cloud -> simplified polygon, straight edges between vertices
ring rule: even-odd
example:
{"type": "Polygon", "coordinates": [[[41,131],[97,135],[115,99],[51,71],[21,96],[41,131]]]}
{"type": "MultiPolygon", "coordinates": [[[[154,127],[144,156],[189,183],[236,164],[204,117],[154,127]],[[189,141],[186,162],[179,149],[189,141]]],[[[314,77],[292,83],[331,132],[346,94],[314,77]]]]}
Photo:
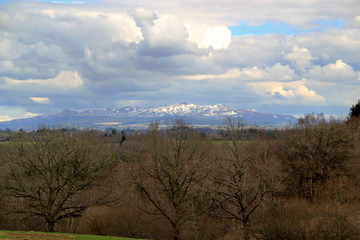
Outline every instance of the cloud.
{"type": "MultiPolygon", "coordinates": [[[[230,26],[233,26],[240,22],[247,22],[253,25],[264,23],[268,21],[282,22],[296,26],[296,28],[307,28],[320,25],[316,20],[323,19],[323,20],[334,19],[347,19],[351,16],[357,16],[360,3],[356,0],[348,0],[345,2],[337,0],[298,1],[293,1],[275,0],[271,1],[255,0],[241,0],[243,1],[231,0],[216,1],[202,0],[195,1],[191,0],[171,1],[159,1],[137,0],[135,1],[126,1],[121,4],[128,8],[136,5],[151,9],[155,9],[159,12],[167,12],[168,14],[181,15],[185,25],[189,22],[208,23],[214,25],[221,23],[226,23],[230,26]]],[[[102,0],[101,2],[115,4],[119,1],[111,0],[102,0]]]]}
{"type": "Polygon", "coordinates": [[[14,118],[9,117],[11,116],[5,115],[0,115],[0,122],[5,121],[9,121],[13,119],[14,118]]]}
{"type": "Polygon", "coordinates": [[[257,67],[247,68],[242,71],[242,77],[245,78],[252,80],[267,80],[271,81],[275,80],[280,81],[285,81],[292,80],[297,77],[293,69],[292,69],[287,65],[284,66],[279,63],[276,63],[275,65],[268,67],[263,68],[265,69],[258,69],[257,67]]]}
{"type": "Polygon", "coordinates": [[[125,48],[132,44],[137,44],[143,39],[140,27],[136,26],[135,20],[126,13],[104,8],[97,10],[89,6],[81,6],[50,4],[27,2],[18,3],[12,2],[1,7],[1,12],[4,20],[0,33],[0,50],[3,54],[0,57],[0,66],[3,70],[2,72],[8,77],[16,79],[37,78],[47,78],[65,69],[71,69],[76,68],[75,71],[80,71],[81,65],[79,61],[84,55],[84,48],[90,49],[100,62],[105,57],[114,49],[114,45],[118,48],[125,48]]]}
{"type": "Polygon", "coordinates": [[[231,42],[231,31],[225,26],[214,26],[216,27],[211,27],[206,30],[201,44],[198,46],[205,48],[212,46],[215,50],[228,48],[231,42]]]}
{"type": "Polygon", "coordinates": [[[287,54],[285,57],[285,59],[289,60],[295,64],[297,70],[304,71],[311,66],[311,61],[314,60],[314,59],[311,53],[308,49],[304,48],[299,48],[299,47],[295,45],[292,50],[292,52],[287,54]]]}
{"type": "Polygon", "coordinates": [[[351,28],[359,28],[360,26],[360,15],[359,15],[355,17],[351,20],[350,20],[346,23],[346,27],[351,28]]]}
{"type": "Polygon", "coordinates": [[[29,112],[24,109],[23,107],[9,106],[0,106],[0,113],[6,113],[6,115],[0,114],[0,122],[3,121],[9,121],[14,119],[23,118],[33,117],[38,115],[39,114],[29,112]]]}
{"type": "Polygon", "coordinates": [[[218,102],[237,107],[240,103],[246,108],[254,108],[265,102],[273,104],[274,112],[286,105],[288,110],[295,104],[310,103],[314,105],[339,104],[344,106],[358,94],[360,63],[360,30],[358,26],[359,0],[341,1],[337,0],[301,1],[276,0],[272,1],[248,0],[240,1],[228,0],[216,2],[186,0],[182,1],[135,0],[122,2],[107,0],[82,5],[45,3],[37,1],[10,1],[0,6],[0,102],[5,105],[23,107],[28,112],[50,112],[57,108],[85,109],[95,107],[113,107],[119,105],[138,105],[167,104],[179,100],[198,101],[206,104],[218,102]],[[280,32],[276,34],[231,36],[230,26],[245,24],[249,26],[258,26],[267,22],[292,27],[295,34],[287,35],[280,32]],[[46,96],[53,104],[40,104],[28,98],[46,96]],[[324,23],[347,21],[344,26],[324,23]],[[351,94],[339,93],[340,90],[351,94]]]}
{"type": "Polygon", "coordinates": [[[0,89],[10,89],[20,91],[46,92],[62,92],[66,91],[80,89],[83,85],[83,81],[80,76],[78,72],[70,71],[62,71],[54,78],[44,79],[33,79],[21,80],[13,79],[5,77],[6,84],[2,88],[0,85],[0,89]]]}
{"type": "Polygon", "coordinates": [[[142,8],[136,8],[133,13],[134,18],[141,30],[144,37],[142,40],[148,43],[149,46],[153,48],[166,47],[172,47],[185,49],[189,49],[191,45],[190,42],[196,43],[199,48],[207,48],[211,47],[216,50],[225,49],[231,44],[231,32],[227,26],[215,26],[204,24],[183,24],[179,18],[173,15],[162,14],[142,8]]]}
{"type": "Polygon", "coordinates": [[[266,82],[248,83],[247,85],[250,90],[261,97],[270,98],[274,99],[276,103],[277,102],[293,103],[300,104],[300,103],[305,104],[322,103],[326,100],[324,97],[319,95],[314,91],[308,89],[305,85],[305,79],[300,81],[288,82],[266,82]]]}
{"type": "Polygon", "coordinates": [[[133,106],[144,106],[149,105],[150,102],[147,100],[119,100],[118,102],[117,100],[117,105],[122,107],[133,106]]]}
{"type": "Polygon", "coordinates": [[[248,80],[252,81],[259,80],[269,80],[286,81],[291,80],[297,77],[293,69],[291,69],[288,65],[284,66],[279,63],[277,63],[270,67],[266,67],[262,69],[255,66],[253,67],[240,69],[236,68],[230,69],[222,74],[195,75],[184,76],[180,76],[179,79],[192,80],[198,80],[221,79],[229,79],[248,80]]]}
{"type": "Polygon", "coordinates": [[[144,38],[141,40],[145,40],[149,45],[149,46],[154,48],[161,47],[167,47],[179,45],[183,45],[183,43],[188,38],[187,34],[186,29],[177,17],[170,15],[159,15],[155,12],[151,11],[141,8],[136,8],[134,12],[135,21],[140,28],[144,38]]]}
{"type": "MultiPolygon", "coordinates": [[[[99,45],[118,42],[131,43],[138,43],[142,38],[140,29],[132,18],[126,14],[113,11],[98,11],[91,8],[82,8],[70,6],[53,6],[38,4],[36,6],[38,11],[33,12],[23,11],[23,18],[27,18],[34,17],[30,14],[34,14],[39,19],[42,26],[51,26],[56,29],[60,29],[60,33],[53,33],[60,38],[57,40],[62,40],[63,37],[69,37],[71,34],[76,40],[80,39],[88,45],[99,45]],[[78,32],[74,32],[74,30],[78,30],[78,32]],[[61,34],[66,34],[62,36],[61,34]]],[[[49,29],[44,31],[46,34],[53,31],[49,29]]],[[[33,24],[29,23],[27,24],[30,28],[33,24]]]]}
{"type": "Polygon", "coordinates": [[[36,103],[45,104],[49,104],[51,102],[49,98],[45,97],[30,97],[30,101],[31,100],[36,103]]]}
{"type": "Polygon", "coordinates": [[[313,66],[309,71],[308,76],[313,79],[319,80],[323,80],[329,82],[335,81],[336,82],[356,82],[360,80],[360,72],[356,72],[351,66],[344,62],[340,59],[339,59],[334,63],[332,63],[327,65],[323,67],[319,66],[313,66]]]}
{"type": "Polygon", "coordinates": [[[336,28],[322,31],[317,31],[290,36],[286,37],[286,44],[288,48],[293,48],[293,46],[303,46],[300,48],[306,48],[310,52],[312,57],[316,59],[312,62],[317,65],[325,65],[331,62],[341,59],[345,62],[360,67],[360,58],[359,54],[357,54],[360,50],[360,28],[346,28],[340,29],[336,28]]]}
{"type": "Polygon", "coordinates": [[[141,32],[143,37],[136,49],[137,57],[154,58],[160,58],[177,56],[187,54],[201,55],[207,52],[203,50],[199,49],[195,42],[189,41],[189,31],[177,16],[165,14],[159,14],[156,12],[137,7],[133,12],[134,19],[137,25],[141,28],[141,32]]]}
{"type": "Polygon", "coordinates": [[[141,31],[146,31],[146,39],[149,43],[151,47],[170,46],[180,46],[186,41],[188,36],[186,29],[177,17],[169,15],[161,15],[156,19],[151,22],[153,23],[146,27],[148,28],[143,27],[141,31]]]}
{"type": "Polygon", "coordinates": [[[219,79],[230,79],[239,78],[241,74],[241,72],[239,69],[235,68],[234,69],[230,69],[225,73],[221,74],[217,74],[197,75],[179,76],[179,79],[192,80],[200,80],[219,79]]]}

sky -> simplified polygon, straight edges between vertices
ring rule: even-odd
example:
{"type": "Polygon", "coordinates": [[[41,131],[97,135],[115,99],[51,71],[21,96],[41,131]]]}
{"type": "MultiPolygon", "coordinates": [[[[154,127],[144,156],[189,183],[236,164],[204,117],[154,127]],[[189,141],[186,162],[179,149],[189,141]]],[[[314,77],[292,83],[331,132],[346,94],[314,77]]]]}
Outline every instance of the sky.
{"type": "Polygon", "coordinates": [[[299,115],[311,113],[322,113],[336,116],[347,115],[352,104],[356,103],[360,97],[360,0],[224,0],[220,1],[206,0],[86,0],[74,1],[30,0],[24,1],[0,0],[0,121],[33,116],[59,111],[63,109],[82,110],[97,108],[113,108],[129,106],[147,107],[172,104],[182,101],[188,101],[200,105],[222,104],[237,109],[255,109],[260,112],[299,115]]]}

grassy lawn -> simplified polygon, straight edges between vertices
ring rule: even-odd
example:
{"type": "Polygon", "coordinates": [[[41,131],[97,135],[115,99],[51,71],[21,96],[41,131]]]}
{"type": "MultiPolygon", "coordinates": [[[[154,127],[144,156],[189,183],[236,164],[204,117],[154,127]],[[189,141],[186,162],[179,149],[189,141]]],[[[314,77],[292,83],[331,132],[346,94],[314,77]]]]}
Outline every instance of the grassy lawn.
{"type": "Polygon", "coordinates": [[[41,232],[29,231],[28,232],[24,231],[14,231],[0,230],[0,239],[46,239],[46,240],[50,239],[57,240],[133,240],[135,239],[117,237],[103,236],[92,235],[76,234],[54,233],[41,232]]]}

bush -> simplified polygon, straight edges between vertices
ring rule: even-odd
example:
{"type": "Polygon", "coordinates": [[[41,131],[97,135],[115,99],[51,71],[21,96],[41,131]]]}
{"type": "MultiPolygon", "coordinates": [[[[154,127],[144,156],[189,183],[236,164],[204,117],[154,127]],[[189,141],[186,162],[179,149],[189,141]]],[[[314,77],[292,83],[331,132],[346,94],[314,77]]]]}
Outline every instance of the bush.
{"type": "Polygon", "coordinates": [[[310,203],[304,200],[298,200],[288,200],[281,205],[268,211],[261,220],[261,222],[254,230],[259,239],[266,240],[283,240],[287,239],[310,240],[327,239],[331,240],[342,239],[359,239],[359,230],[352,220],[354,215],[357,215],[357,212],[353,211],[354,206],[341,204],[337,202],[324,202],[310,203]]]}

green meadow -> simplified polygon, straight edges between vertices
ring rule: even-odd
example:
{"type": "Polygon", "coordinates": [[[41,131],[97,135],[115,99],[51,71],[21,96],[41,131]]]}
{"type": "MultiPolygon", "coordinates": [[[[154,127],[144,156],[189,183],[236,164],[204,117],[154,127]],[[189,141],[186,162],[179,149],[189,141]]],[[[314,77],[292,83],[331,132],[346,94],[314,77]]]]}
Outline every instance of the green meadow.
{"type": "Polygon", "coordinates": [[[67,239],[76,240],[133,240],[130,238],[123,238],[119,237],[103,236],[94,235],[76,234],[54,233],[43,232],[27,231],[16,231],[0,230],[0,239],[44,239],[65,240],[69,240],[67,239]]]}

